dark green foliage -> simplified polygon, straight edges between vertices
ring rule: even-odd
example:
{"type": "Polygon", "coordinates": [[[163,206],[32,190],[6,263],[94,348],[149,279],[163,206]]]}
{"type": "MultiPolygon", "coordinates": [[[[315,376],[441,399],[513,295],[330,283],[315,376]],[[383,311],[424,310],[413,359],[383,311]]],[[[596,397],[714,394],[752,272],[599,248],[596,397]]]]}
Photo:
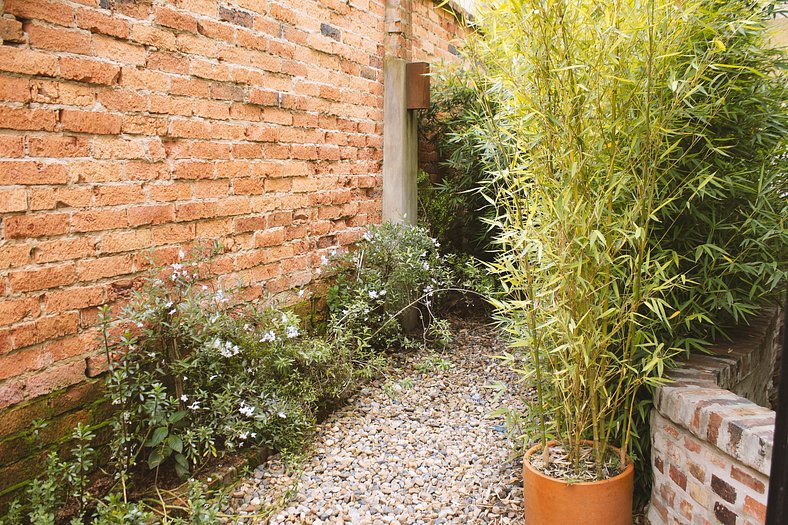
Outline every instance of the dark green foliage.
{"type": "Polygon", "coordinates": [[[450,286],[450,274],[443,258],[438,251],[439,243],[428,235],[426,229],[407,225],[386,223],[382,225],[373,225],[353,253],[338,255],[334,258],[332,271],[336,273],[336,284],[329,290],[328,299],[331,331],[350,334],[375,349],[408,348],[446,337],[444,323],[436,323],[434,305],[450,286]],[[416,314],[419,329],[413,330],[406,326],[405,316],[416,314]]]}
{"type": "Polygon", "coordinates": [[[489,155],[493,154],[494,147],[476,127],[481,119],[483,112],[476,93],[470,87],[466,76],[461,69],[448,69],[434,75],[430,109],[419,113],[419,141],[434,146],[437,162],[428,167],[430,173],[420,172],[418,182],[419,210],[419,220],[442,245],[447,252],[466,253],[481,259],[488,259],[493,236],[484,220],[490,213],[489,206],[479,191],[480,183],[488,174],[490,163],[489,155]]]}

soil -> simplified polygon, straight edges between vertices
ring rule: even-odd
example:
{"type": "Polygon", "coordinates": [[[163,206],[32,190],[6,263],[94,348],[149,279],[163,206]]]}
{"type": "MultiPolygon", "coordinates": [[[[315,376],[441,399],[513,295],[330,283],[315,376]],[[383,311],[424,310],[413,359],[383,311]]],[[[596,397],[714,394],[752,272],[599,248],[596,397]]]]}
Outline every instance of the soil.
{"type": "Polygon", "coordinates": [[[549,463],[545,464],[543,454],[539,451],[531,456],[530,463],[538,471],[550,477],[570,482],[588,482],[615,477],[623,471],[618,454],[613,449],[608,449],[601,470],[601,477],[597,477],[597,463],[594,456],[593,448],[589,445],[580,445],[580,460],[575,468],[571,465],[567,448],[561,445],[554,445],[549,448],[549,463]]]}

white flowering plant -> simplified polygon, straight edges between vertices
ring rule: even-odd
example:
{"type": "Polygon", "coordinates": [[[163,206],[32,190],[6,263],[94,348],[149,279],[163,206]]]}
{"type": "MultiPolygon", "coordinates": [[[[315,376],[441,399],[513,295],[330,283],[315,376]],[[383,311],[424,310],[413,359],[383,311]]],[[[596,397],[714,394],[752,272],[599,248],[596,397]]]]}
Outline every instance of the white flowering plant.
{"type": "Polygon", "coordinates": [[[317,413],[346,395],[353,385],[362,360],[350,353],[354,346],[343,343],[339,335],[325,340],[303,333],[299,317],[292,312],[239,300],[233,290],[223,289],[202,276],[201,269],[212,251],[204,251],[190,260],[183,253],[176,263],[157,269],[145,278],[117,319],[113,319],[107,307],[103,311],[105,344],[110,365],[109,392],[116,409],[114,452],[124,471],[143,461],[151,468],[170,466],[182,477],[210,456],[249,445],[265,445],[279,451],[297,451],[313,429],[317,413]],[[121,336],[111,335],[125,329],[121,336]]]}
{"type": "Polygon", "coordinates": [[[374,349],[408,348],[426,343],[446,343],[448,339],[445,323],[437,323],[436,303],[440,301],[444,292],[452,287],[451,273],[438,249],[440,245],[424,228],[410,225],[386,223],[381,225],[372,225],[354,251],[337,255],[331,258],[330,267],[336,278],[335,284],[329,289],[327,300],[329,308],[329,327],[335,332],[346,332],[365,342],[374,349]]]}

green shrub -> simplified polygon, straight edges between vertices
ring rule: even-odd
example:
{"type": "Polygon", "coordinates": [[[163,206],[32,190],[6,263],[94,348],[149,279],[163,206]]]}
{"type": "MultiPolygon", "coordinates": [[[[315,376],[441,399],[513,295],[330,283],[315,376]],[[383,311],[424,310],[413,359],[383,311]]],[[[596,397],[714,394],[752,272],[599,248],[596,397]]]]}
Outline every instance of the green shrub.
{"type": "MultiPolygon", "coordinates": [[[[299,450],[312,430],[318,411],[348,394],[365,363],[354,353],[358,347],[347,343],[340,331],[324,341],[302,333],[299,319],[294,313],[237,300],[231,290],[224,290],[200,278],[200,260],[184,261],[153,271],[118,318],[134,327],[116,341],[110,341],[111,352],[120,355],[109,374],[109,391],[118,411],[114,422],[117,441],[113,448],[123,469],[134,467],[140,454],[150,469],[166,463],[184,477],[193,466],[225,449],[230,450],[249,445],[266,445],[283,452],[299,450]]],[[[105,317],[105,329],[109,332],[110,320],[105,317]]]]}
{"type": "Polygon", "coordinates": [[[419,220],[443,246],[445,251],[452,253],[466,253],[485,260],[489,259],[493,236],[485,219],[491,217],[492,210],[479,189],[481,181],[485,179],[494,165],[490,157],[495,155],[495,145],[490,143],[478,127],[484,111],[475,91],[470,87],[466,73],[460,68],[444,66],[434,74],[430,105],[429,109],[419,113],[419,141],[435,145],[438,161],[437,166],[433,166],[430,174],[420,171],[418,180],[419,220]]]}
{"type": "Polygon", "coordinates": [[[354,252],[336,255],[332,263],[332,272],[336,274],[336,284],[329,290],[327,298],[330,316],[329,325],[334,332],[351,334],[375,349],[410,348],[446,337],[430,329],[436,319],[435,304],[452,284],[450,274],[438,250],[439,243],[428,235],[425,229],[407,225],[387,223],[371,226],[354,252]]]}

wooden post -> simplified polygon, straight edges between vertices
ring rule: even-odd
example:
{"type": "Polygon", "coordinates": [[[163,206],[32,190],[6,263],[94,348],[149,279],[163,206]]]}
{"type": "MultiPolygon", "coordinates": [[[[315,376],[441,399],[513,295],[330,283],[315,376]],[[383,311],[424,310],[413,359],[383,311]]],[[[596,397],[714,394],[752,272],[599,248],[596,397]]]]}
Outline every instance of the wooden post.
{"type": "Polygon", "coordinates": [[[388,222],[416,224],[417,202],[417,188],[416,183],[418,166],[417,159],[417,124],[415,112],[407,110],[407,64],[404,59],[389,55],[384,61],[384,134],[383,157],[383,220],[388,222]]]}

